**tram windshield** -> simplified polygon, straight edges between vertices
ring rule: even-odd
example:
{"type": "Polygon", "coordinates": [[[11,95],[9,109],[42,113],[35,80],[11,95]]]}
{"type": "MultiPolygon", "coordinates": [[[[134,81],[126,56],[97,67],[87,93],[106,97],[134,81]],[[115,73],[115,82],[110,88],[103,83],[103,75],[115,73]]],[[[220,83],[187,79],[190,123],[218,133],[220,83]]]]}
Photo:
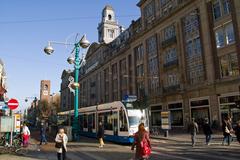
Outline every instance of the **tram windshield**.
{"type": "Polygon", "coordinates": [[[135,126],[137,126],[142,122],[143,118],[143,112],[142,114],[141,110],[137,109],[128,109],[128,113],[129,125],[130,127],[135,126]]]}
{"type": "Polygon", "coordinates": [[[139,124],[141,120],[141,118],[136,116],[129,116],[129,126],[135,126],[139,124]]]}

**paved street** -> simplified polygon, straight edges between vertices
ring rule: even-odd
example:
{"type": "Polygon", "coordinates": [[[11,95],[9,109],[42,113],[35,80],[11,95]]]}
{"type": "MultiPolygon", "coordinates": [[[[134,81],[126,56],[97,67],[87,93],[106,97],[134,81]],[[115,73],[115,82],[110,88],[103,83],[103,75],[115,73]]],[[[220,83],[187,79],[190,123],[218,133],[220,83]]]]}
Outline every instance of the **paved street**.
{"type": "MultiPolygon", "coordinates": [[[[202,142],[198,142],[197,146],[193,148],[191,147],[189,142],[183,142],[167,140],[160,140],[152,139],[153,148],[153,152],[151,160],[156,160],[160,159],[165,160],[200,160],[204,159],[219,160],[235,160],[239,159],[240,154],[239,149],[240,145],[235,142],[229,147],[227,146],[222,146],[220,141],[214,141],[212,145],[208,146],[204,145],[202,142]]],[[[105,148],[98,148],[97,140],[82,137],[81,142],[77,143],[69,143],[68,148],[68,159],[71,160],[125,160],[129,160],[133,158],[134,154],[130,149],[130,147],[125,145],[120,145],[107,142],[105,148]]],[[[17,157],[8,155],[0,155],[0,159],[17,160],[42,160],[46,159],[51,160],[56,160],[56,155],[54,145],[54,143],[50,143],[41,147],[41,151],[37,151],[38,147],[37,142],[34,143],[30,147],[29,151],[27,155],[21,157],[17,157]]]]}

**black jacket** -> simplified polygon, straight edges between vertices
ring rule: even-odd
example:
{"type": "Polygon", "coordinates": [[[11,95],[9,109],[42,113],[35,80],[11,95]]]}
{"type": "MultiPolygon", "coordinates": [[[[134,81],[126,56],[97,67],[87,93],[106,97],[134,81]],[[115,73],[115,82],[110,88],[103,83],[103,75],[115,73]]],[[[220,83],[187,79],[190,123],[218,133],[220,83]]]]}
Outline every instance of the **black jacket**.
{"type": "Polygon", "coordinates": [[[203,126],[203,131],[205,135],[211,135],[213,133],[211,128],[209,124],[210,123],[204,123],[203,126]]]}
{"type": "Polygon", "coordinates": [[[99,125],[97,135],[98,138],[103,138],[104,136],[104,129],[103,125],[99,125]]]}

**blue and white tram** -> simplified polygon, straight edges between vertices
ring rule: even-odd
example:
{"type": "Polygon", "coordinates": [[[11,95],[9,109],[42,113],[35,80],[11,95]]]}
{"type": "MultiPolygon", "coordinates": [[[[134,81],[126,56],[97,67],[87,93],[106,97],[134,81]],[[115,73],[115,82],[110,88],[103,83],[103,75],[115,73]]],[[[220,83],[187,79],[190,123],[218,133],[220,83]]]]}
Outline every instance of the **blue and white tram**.
{"type": "MultiPolygon", "coordinates": [[[[79,111],[80,134],[81,135],[91,137],[96,137],[98,125],[100,121],[103,123],[105,131],[105,140],[121,143],[133,143],[133,133],[137,132],[139,123],[145,123],[146,129],[148,130],[149,126],[147,110],[134,109],[131,103],[127,103],[125,104],[120,101],[114,101],[116,102],[102,104],[88,107],[80,108],[79,111]]],[[[73,111],[65,111],[67,112],[62,112],[58,114],[59,118],[64,121],[61,117],[65,116],[65,119],[66,120],[73,120],[73,111]],[[71,118],[66,118],[66,117],[71,115],[71,118]]]]}

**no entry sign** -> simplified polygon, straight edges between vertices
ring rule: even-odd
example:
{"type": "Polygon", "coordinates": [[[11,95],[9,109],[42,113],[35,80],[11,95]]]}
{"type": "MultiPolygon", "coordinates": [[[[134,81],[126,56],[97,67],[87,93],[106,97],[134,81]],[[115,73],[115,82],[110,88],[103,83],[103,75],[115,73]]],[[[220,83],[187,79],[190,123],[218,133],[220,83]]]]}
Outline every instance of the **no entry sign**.
{"type": "Polygon", "coordinates": [[[12,110],[16,109],[17,108],[19,104],[17,100],[15,99],[10,99],[8,102],[8,107],[12,110]]]}

